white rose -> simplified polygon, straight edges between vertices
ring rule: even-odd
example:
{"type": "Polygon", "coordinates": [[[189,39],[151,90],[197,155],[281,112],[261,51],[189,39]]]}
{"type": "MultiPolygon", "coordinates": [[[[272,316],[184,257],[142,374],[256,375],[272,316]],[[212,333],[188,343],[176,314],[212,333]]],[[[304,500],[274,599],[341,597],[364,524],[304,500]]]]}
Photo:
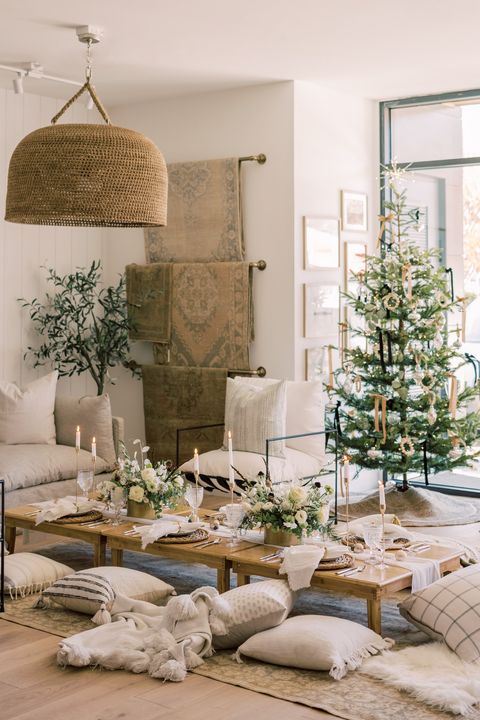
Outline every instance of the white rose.
{"type": "Polygon", "coordinates": [[[184,480],[182,476],[176,476],[173,481],[178,487],[183,488],[184,484],[184,480]]]}
{"type": "Polygon", "coordinates": [[[149,479],[145,481],[145,483],[146,487],[149,492],[153,492],[157,491],[158,487],[157,479],[156,478],[153,480],[149,479]]]}
{"type": "Polygon", "coordinates": [[[129,499],[130,499],[137,502],[142,502],[144,497],[144,490],[141,486],[135,485],[130,488],[129,493],[129,499]]]}
{"type": "Polygon", "coordinates": [[[326,504],[321,506],[317,513],[317,519],[320,524],[323,525],[327,524],[327,523],[329,519],[329,506],[330,505],[326,504]]]}
{"type": "Polygon", "coordinates": [[[260,512],[263,508],[263,507],[262,503],[258,502],[256,502],[253,506],[252,510],[255,514],[256,513],[260,512]]]}
{"type": "Polygon", "coordinates": [[[247,502],[242,502],[242,507],[243,509],[247,514],[251,512],[252,510],[252,506],[247,502]]]}
{"type": "Polygon", "coordinates": [[[156,486],[156,475],[155,470],[151,467],[145,467],[141,472],[141,476],[143,480],[147,483],[154,483],[155,488],[156,486]]]}
{"type": "Polygon", "coordinates": [[[307,519],[307,514],[305,510],[299,510],[295,515],[295,519],[299,525],[302,525],[306,523],[307,519]]]}
{"type": "Polygon", "coordinates": [[[288,494],[288,498],[292,504],[300,504],[305,501],[307,493],[304,488],[297,486],[293,486],[290,490],[288,494]]]}
{"type": "Polygon", "coordinates": [[[297,524],[294,522],[284,522],[283,525],[288,528],[291,529],[295,529],[297,528],[297,524]]]}
{"type": "Polygon", "coordinates": [[[274,504],[273,503],[268,501],[269,502],[264,503],[263,505],[263,509],[267,511],[269,511],[273,509],[274,508],[274,504]]]}

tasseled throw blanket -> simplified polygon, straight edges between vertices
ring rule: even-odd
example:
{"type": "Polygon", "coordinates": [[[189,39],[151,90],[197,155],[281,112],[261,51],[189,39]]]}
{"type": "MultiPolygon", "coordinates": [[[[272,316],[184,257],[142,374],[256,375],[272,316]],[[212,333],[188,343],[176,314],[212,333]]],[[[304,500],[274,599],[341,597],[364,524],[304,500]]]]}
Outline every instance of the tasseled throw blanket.
{"type": "MultiPolygon", "coordinates": [[[[113,615],[113,622],[77,634],[60,642],[57,657],[58,665],[81,667],[93,665],[113,670],[121,669],[137,673],[147,672],[151,677],[180,682],[186,677],[187,671],[203,663],[203,658],[212,655],[212,634],[226,634],[230,618],[229,607],[214,588],[202,587],[190,594],[172,598],[164,608],[142,602],[143,613],[126,611],[113,615]]],[[[134,608],[139,606],[132,602],[134,608]]]]}

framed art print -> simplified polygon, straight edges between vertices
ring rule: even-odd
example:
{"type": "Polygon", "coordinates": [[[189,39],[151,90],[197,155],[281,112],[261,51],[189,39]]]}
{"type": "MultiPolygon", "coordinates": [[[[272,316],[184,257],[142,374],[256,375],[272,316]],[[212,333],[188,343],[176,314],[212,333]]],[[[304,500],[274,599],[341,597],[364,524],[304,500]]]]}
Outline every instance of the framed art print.
{"type": "Polygon", "coordinates": [[[325,357],[326,351],[326,347],[315,347],[306,349],[305,353],[306,365],[306,380],[309,381],[322,380],[324,372],[325,357]]]}
{"type": "Polygon", "coordinates": [[[304,222],[304,270],[312,270],[330,268],[337,268],[340,266],[339,237],[339,222],[338,218],[319,217],[311,216],[305,216],[303,220],[304,222]]]}
{"type": "Polygon", "coordinates": [[[358,231],[363,232],[367,231],[367,194],[352,191],[342,190],[341,195],[342,223],[342,230],[347,231],[358,231]]]}
{"type": "Polygon", "coordinates": [[[315,284],[304,284],[304,335],[308,338],[316,338],[328,336],[337,335],[338,329],[340,306],[340,294],[338,284],[315,284]]]}
{"type": "Polygon", "coordinates": [[[344,244],[344,286],[347,292],[355,292],[358,283],[351,273],[357,273],[365,269],[367,250],[367,244],[362,242],[346,242],[344,244]]]}

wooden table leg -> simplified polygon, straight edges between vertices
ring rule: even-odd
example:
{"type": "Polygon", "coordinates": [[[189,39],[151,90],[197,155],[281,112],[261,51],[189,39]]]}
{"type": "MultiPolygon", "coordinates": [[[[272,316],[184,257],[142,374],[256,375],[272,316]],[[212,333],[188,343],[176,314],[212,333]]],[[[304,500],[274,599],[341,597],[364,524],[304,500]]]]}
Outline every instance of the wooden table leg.
{"type": "Polygon", "coordinates": [[[6,525],[5,530],[5,537],[9,553],[14,553],[15,549],[16,535],[16,527],[14,526],[6,525]]]}
{"type": "Polygon", "coordinates": [[[246,575],[241,573],[237,573],[237,586],[240,586],[245,585],[250,583],[250,575],[246,575]]]}
{"type": "Polygon", "coordinates": [[[225,567],[217,569],[217,589],[219,593],[227,592],[230,588],[230,567],[225,567]]]}
{"type": "Polygon", "coordinates": [[[381,634],[381,599],[372,595],[372,596],[367,599],[368,623],[368,627],[378,634],[381,634]]]}
{"type": "Polygon", "coordinates": [[[113,566],[123,567],[123,550],[121,549],[112,548],[111,551],[111,562],[113,566]]]}
{"type": "Polygon", "coordinates": [[[94,545],[94,566],[97,567],[106,566],[106,538],[100,536],[98,540],[94,545]]]}

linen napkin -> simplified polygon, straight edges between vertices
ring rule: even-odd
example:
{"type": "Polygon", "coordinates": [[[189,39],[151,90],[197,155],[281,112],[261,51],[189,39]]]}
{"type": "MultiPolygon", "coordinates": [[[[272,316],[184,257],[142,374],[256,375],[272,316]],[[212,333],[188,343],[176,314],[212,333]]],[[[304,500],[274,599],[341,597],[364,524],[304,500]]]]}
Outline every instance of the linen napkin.
{"type": "Polygon", "coordinates": [[[70,514],[74,514],[90,510],[103,509],[103,504],[94,501],[81,496],[77,498],[74,496],[65,496],[65,497],[53,500],[35,503],[29,503],[33,506],[39,508],[40,512],[35,516],[35,526],[46,521],[53,521],[70,514]]]}
{"type": "Polygon", "coordinates": [[[408,557],[408,559],[399,561],[399,560],[386,556],[384,563],[390,566],[397,566],[407,569],[412,572],[412,592],[416,592],[433,583],[441,578],[440,567],[440,563],[437,559],[414,557],[408,557]]]}
{"type": "Polygon", "coordinates": [[[148,525],[135,525],[133,529],[140,535],[142,543],[142,549],[145,549],[147,545],[154,542],[158,539],[167,536],[188,531],[192,531],[204,526],[204,523],[199,522],[193,523],[186,521],[184,517],[180,516],[170,516],[167,518],[162,518],[148,525]]]}
{"type": "Polygon", "coordinates": [[[283,561],[278,573],[287,574],[288,584],[293,591],[310,586],[312,576],[325,552],[325,548],[313,545],[301,545],[285,548],[283,557],[283,561]]]}

